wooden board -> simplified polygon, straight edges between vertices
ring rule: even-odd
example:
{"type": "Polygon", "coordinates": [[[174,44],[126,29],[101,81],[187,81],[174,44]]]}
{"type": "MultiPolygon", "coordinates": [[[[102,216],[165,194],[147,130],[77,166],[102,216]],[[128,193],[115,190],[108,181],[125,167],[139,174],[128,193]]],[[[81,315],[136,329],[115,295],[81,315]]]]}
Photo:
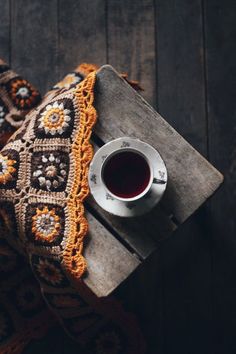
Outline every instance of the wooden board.
{"type": "Polygon", "coordinates": [[[87,263],[87,272],[83,279],[86,285],[98,296],[104,296],[109,294],[131,274],[137,266],[141,263],[136,256],[131,253],[106,229],[88,212],[86,216],[89,223],[89,232],[86,238],[86,243],[84,253],[87,263]]]}
{"type": "Polygon", "coordinates": [[[105,142],[118,137],[127,136],[138,138],[147,142],[159,151],[166,164],[168,173],[168,183],[167,190],[161,204],[163,209],[168,215],[173,215],[177,223],[182,223],[210,197],[223,181],[223,176],[203,157],[188,143],[135,91],[125,82],[111,66],[105,65],[99,71],[97,76],[96,95],[96,106],[99,118],[95,130],[97,135],[105,142]]]}
{"type": "Polygon", "coordinates": [[[138,94],[123,80],[111,66],[103,66],[97,74],[96,95],[96,106],[98,114],[98,120],[95,131],[101,141],[106,142],[114,138],[125,136],[137,137],[149,143],[159,150],[166,163],[169,177],[167,190],[161,203],[150,213],[141,218],[131,219],[124,219],[113,216],[104,211],[90,198],[88,202],[91,210],[105,226],[111,226],[117,237],[130,247],[143,260],[156,249],[159,240],[167,237],[196,210],[210,197],[223,181],[223,176],[188,143],[138,94]]]}

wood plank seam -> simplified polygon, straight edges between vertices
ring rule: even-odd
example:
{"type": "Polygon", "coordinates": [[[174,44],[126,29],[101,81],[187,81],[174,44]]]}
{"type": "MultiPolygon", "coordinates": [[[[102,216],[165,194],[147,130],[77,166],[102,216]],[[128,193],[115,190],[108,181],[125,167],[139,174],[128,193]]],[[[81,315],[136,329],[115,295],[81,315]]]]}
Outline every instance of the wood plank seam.
{"type": "Polygon", "coordinates": [[[93,207],[90,203],[88,199],[84,204],[87,211],[99,222],[124,246],[126,247],[128,251],[140,260],[142,261],[143,259],[143,257],[135,251],[129,243],[115,230],[112,227],[102,215],[96,210],[93,207]]]}

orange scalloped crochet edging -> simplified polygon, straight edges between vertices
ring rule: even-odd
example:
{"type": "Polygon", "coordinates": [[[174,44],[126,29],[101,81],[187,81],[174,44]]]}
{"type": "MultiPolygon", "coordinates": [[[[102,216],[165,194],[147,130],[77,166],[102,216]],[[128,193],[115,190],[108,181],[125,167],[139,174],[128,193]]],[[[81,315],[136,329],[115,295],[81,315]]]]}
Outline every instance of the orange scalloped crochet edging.
{"type": "Polygon", "coordinates": [[[78,102],[80,114],[80,121],[79,128],[72,146],[72,156],[75,162],[75,172],[72,183],[71,189],[68,196],[67,203],[69,218],[69,222],[70,228],[67,243],[63,252],[63,258],[62,263],[68,273],[74,278],[78,279],[82,276],[86,269],[86,262],[82,254],[83,246],[83,240],[88,230],[88,223],[84,215],[84,210],[83,201],[89,192],[88,177],[88,172],[89,164],[93,156],[93,148],[89,141],[92,132],[92,128],[96,122],[97,116],[95,108],[93,107],[94,97],[94,87],[96,79],[96,72],[94,71],[89,74],[86,79],[77,86],[75,90],[75,96],[78,102]]]}
{"type": "Polygon", "coordinates": [[[78,72],[86,77],[88,75],[92,72],[96,71],[100,68],[95,64],[89,63],[81,63],[75,70],[75,72],[78,72]]]}

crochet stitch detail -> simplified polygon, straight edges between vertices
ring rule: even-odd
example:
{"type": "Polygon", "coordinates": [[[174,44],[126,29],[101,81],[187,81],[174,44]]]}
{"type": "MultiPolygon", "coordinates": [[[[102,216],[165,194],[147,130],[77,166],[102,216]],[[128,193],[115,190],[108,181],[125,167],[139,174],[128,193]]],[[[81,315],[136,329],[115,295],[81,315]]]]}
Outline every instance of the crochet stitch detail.
{"type": "Polygon", "coordinates": [[[56,275],[61,274],[57,279],[58,285],[62,285],[65,281],[62,273],[66,273],[68,277],[77,280],[82,276],[86,268],[86,263],[82,254],[84,237],[88,230],[88,223],[84,215],[83,200],[89,194],[88,173],[89,164],[93,156],[93,148],[89,141],[97,117],[95,108],[93,107],[94,97],[94,87],[96,79],[96,74],[94,70],[80,83],[62,92],[60,90],[50,97],[46,97],[37,110],[30,113],[22,126],[3,149],[0,155],[0,199],[4,202],[8,202],[12,209],[13,217],[17,224],[18,236],[14,233],[8,237],[17,250],[30,255],[31,260],[35,256],[40,256],[36,266],[40,279],[46,278],[46,282],[54,284],[54,278],[43,271],[43,263],[51,263],[56,275]],[[61,268],[58,272],[59,263],[61,268]]]}
{"type": "Polygon", "coordinates": [[[86,269],[86,263],[84,257],[82,256],[83,244],[83,240],[88,230],[88,223],[84,215],[84,210],[83,201],[89,192],[88,179],[88,172],[89,164],[93,156],[93,150],[92,146],[89,142],[90,137],[92,132],[92,128],[96,121],[97,116],[95,108],[93,107],[94,95],[94,88],[96,76],[96,72],[92,72],[88,76],[78,87],[76,90],[75,95],[78,101],[78,105],[80,109],[80,125],[75,140],[72,145],[72,155],[75,162],[75,173],[67,203],[69,211],[70,225],[70,230],[67,244],[63,254],[63,263],[68,271],[77,278],[80,278],[86,269]]]}

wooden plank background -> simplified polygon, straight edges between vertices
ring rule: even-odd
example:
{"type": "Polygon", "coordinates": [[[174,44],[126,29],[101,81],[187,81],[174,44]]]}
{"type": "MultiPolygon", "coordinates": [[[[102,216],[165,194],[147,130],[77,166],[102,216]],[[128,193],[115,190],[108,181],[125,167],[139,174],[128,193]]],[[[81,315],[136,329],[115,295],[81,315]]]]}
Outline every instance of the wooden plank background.
{"type": "MultiPolygon", "coordinates": [[[[143,95],[177,131],[214,164],[226,176],[222,189],[170,238],[162,242],[157,253],[121,287],[117,295],[124,299],[127,307],[138,314],[149,345],[149,352],[155,354],[236,353],[236,241],[236,173],[235,78],[236,51],[235,46],[236,28],[235,24],[236,4],[234,0],[125,0],[53,0],[49,1],[29,0],[0,0],[0,56],[10,63],[14,69],[26,77],[44,92],[65,73],[82,61],[94,62],[99,65],[109,63],[118,70],[129,72],[131,79],[139,79],[145,90],[143,95]]],[[[44,353],[73,354],[82,351],[57,327],[43,340],[34,343],[24,352],[28,354],[44,353]]]]}

